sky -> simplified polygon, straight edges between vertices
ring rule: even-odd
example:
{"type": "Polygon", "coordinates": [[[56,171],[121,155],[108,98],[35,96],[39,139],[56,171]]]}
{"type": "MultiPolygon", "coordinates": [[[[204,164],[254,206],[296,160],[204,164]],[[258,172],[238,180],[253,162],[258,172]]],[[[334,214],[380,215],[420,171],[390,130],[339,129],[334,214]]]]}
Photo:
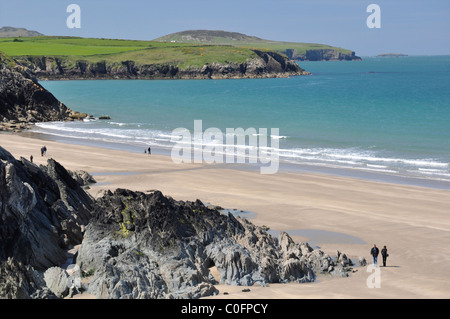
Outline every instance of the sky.
{"type": "Polygon", "coordinates": [[[372,56],[381,53],[402,53],[412,55],[450,55],[450,0],[257,0],[233,0],[227,1],[205,0],[106,0],[0,0],[0,26],[21,27],[41,32],[46,35],[56,35],[123,39],[152,40],[161,36],[179,31],[200,29],[232,31],[260,37],[264,39],[295,42],[321,43],[353,50],[360,56],[372,56]],[[66,11],[69,4],[78,4],[81,10],[81,28],[68,28],[66,21],[71,13],[66,11]],[[380,28],[368,28],[367,19],[373,12],[367,12],[367,7],[371,4],[378,4],[380,11],[380,28]]]}

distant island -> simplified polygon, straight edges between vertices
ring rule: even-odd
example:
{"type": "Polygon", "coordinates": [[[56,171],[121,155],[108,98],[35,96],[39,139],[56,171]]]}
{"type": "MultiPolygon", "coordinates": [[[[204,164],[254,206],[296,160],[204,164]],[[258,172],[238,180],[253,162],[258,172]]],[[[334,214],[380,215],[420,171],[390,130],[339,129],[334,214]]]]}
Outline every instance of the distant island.
{"type": "Polygon", "coordinates": [[[381,53],[383,54],[378,54],[377,57],[403,57],[408,56],[407,54],[391,53],[381,53]]]}

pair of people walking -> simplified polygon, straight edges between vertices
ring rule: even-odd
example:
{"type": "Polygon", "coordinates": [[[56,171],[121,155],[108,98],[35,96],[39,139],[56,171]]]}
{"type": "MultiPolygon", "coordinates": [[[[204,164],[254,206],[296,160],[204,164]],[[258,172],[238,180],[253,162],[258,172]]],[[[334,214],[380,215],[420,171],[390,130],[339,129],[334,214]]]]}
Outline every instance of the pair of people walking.
{"type": "MultiPolygon", "coordinates": [[[[370,252],[370,253],[373,257],[374,265],[377,266],[378,266],[377,261],[378,256],[380,252],[377,246],[376,247],[375,243],[370,252]]],[[[386,267],[386,262],[387,258],[389,255],[387,251],[387,247],[385,245],[381,251],[381,253],[383,260],[383,267],[386,267]]]]}
{"type": "Polygon", "coordinates": [[[46,154],[47,150],[46,146],[43,146],[41,149],[41,156],[47,155],[46,154]]]}

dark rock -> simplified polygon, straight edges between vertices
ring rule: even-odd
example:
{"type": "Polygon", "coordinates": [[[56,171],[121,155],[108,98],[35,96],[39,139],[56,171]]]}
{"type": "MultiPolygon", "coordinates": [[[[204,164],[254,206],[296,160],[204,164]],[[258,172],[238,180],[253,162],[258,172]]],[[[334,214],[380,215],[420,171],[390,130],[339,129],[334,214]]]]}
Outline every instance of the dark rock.
{"type": "Polygon", "coordinates": [[[30,266],[17,261],[13,258],[8,258],[8,259],[0,263],[0,299],[55,299],[57,298],[50,290],[46,288],[42,275],[30,266]]]}
{"type": "Polygon", "coordinates": [[[367,262],[365,258],[363,257],[359,257],[358,260],[358,265],[363,267],[367,265],[367,262]]]}
{"type": "Polygon", "coordinates": [[[319,250],[314,250],[306,243],[296,243],[285,233],[281,233],[279,239],[274,238],[261,228],[252,224],[244,219],[236,219],[232,214],[224,215],[218,211],[207,207],[200,201],[190,202],[176,201],[157,191],[150,194],[119,189],[113,193],[109,191],[99,198],[91,222],[87,228],[77,261],[83,272],[95,272],[87,290],[98,298],[197,298],[218,293],[208,268],[215,266],[220,274],[220,282],[224,284],[250,286],[257,283],[263,286],[269,283],[288,282],[309,282],[315,280],[316,274],[325,273],[337,276],[347,276],[345,270],[330,257],[319,250]]]}
{"type": "Polygon", "coordinates": [[[18,261],[31,266],[38,270],[44,270],[50,267],[64,263],[68,247],[81,243],[84,228],[91,217],[90,206],[94,201],[80,186],[61,165],[52,159],[48,159],[48,165],[40,167],[23,158],[17,160],[8,152],[0,146],[0,262],[12,257],[18,261]]]}
{"type": "Polygon", "coordinates": [[[95,178],[92,175],[85,171],[81,170],[76,171],[72,171],[68,170],[68,172],[75,181],[81,186],[86,186],[91,184],[95,184],[96,182],[95,178]]]}
{"type": "Polygon", "coordinates": [[[346,254],[344,254],[339,251],[337,251],[336,259],[338,263],[342,264],[343,267],[353,266],[353,263],[350,258],[347,257],[346,254]]]}
{"type": "Polygon", "coordinates": [[[60,121],[68,119],[70,110],[63,104],[59,101],[48,91],[39,84],[36,78],[31,70],[27,68],[17,64],[11,59],[0,53],[0,130],[20,130],[28,127],[30,123],[52,121],[60,121]],[[20,124],[20,126],[13,126],[10,124],[20,124]]]}

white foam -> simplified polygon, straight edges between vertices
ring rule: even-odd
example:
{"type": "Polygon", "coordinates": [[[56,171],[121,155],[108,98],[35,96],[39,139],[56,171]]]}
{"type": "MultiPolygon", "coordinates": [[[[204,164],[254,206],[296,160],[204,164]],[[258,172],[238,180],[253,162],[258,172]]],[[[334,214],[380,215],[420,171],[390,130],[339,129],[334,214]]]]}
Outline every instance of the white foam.
{"type": "MultiPolygon", "coordinates": [[[[293,163],[314,165],[332,168],[345,168],[392,174],[407,174],[415,176],[423,176],[440,178],[450,176],[449,164],[435,159],[417,158],[401,158],[397,156],[390,157],[375,151],[355,148],[289,148],[257,147],[245,144],[226,145],[226,134],[223,141],[212,140],[206,146],[204,140],[192,135],[192,140],[186,141],[176,139],[178,145],[191,145],[195,148],[208,146],[216,148],[217,154],[222,150],[221,155],[227,155],[232,154],[238,157],[250,159],[256,154],[261,157],[268,157],[279,156],[281,160],[285,160],[293,163]]],[[[171,140],[178,137],[171,132],[147,128],[143,129],[135,126],[141,124],[148,127],[148,124],[97,121],[93,122],[55,122],[37,123],[33,130],[38,132],[57,136],[108,142],[127,143],[135,145],[153,145],[165,148],[171,148],[174,144],[171,140]]],[[[279,139],[284,139],[289,137],[280,135],[271,137],[279,139]]]]}

